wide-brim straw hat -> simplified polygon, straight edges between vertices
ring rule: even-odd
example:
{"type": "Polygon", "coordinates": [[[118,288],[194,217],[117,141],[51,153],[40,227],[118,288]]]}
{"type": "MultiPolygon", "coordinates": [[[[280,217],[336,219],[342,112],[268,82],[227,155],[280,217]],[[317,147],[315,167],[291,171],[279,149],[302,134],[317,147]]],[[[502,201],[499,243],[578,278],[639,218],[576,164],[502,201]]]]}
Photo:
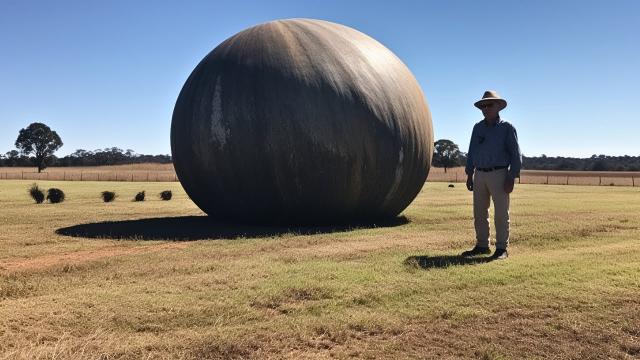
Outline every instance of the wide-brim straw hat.
{"type": "Polygon", "coordinates": [[[493,90],[489,90],[484,92],[484,94],[482,98],[474,103],[474,106],[480,108],[479,105],[486,102],[492,101],[498,103],[499,109],[500,110],[504,109],[507,105],[507,101],[500,97],[498,93],[493,90]]]}

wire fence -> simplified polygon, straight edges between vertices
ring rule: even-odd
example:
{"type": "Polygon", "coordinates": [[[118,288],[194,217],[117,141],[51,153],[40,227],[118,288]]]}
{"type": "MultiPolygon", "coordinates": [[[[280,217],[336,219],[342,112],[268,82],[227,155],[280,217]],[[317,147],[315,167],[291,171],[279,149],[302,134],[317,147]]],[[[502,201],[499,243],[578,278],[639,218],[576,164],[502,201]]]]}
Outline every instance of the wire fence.
{"type": "MultiPolygon", "coordinates": [[[[628,186],[633,187],[640,186],[640,174],[637,176],[622,176],[614,174],[604,175],[591,175],[587,173],[583,175],[579,175],[575,174],[571,175],[549,174],[532,174],[522,173],[519,179],[517,179],[517,183],[526,184],[566,185],[580,185],[603,186],[628,186]]],[[[428,181],[441,182],[462,183],[466,182],[466,175],[459,173],[435,173],[428,176],[428,181]]]]}
{"type": "MultiPolygon", "coordinates": [[[[64,171],[57,170],[42,173],[23,171],[6,171],[0,172],[0,180],[27,180],[42,181],[46,180],[57,181],[110,181],[133,182],[172,182],[179,181],[174,171],[143,171],[139,170],[129,171],[80,171],[76,170],[64,171]]],[[[591,175],[587,173],[583,174],[569,174],[565,175],[549,173],[535,174],[524,171],[517,183],[527,184],[572,185],[617,186],[628,186],[635,187],[640,186],[640,176],[623,176],[614,173],[608,174],[591,175]]],[[[431,172],[427,181],[438,182],[465,183],[466,179],[465,173],[453,172],[448,173],[438,172],[431,172]]]]}
{"type": "Polygon", "coordinates": [[[134,182],[172,182],[179,181],[174,171],[106,171],[102,172],[82,171],[72,171],[62,171],[42,172],[42,173],[23,171],[15,172],[10,171],[4,172],[0,172],[0,180],[32,180],[41,181],[45,180],[58,181],[111,181],[134,182]]]}

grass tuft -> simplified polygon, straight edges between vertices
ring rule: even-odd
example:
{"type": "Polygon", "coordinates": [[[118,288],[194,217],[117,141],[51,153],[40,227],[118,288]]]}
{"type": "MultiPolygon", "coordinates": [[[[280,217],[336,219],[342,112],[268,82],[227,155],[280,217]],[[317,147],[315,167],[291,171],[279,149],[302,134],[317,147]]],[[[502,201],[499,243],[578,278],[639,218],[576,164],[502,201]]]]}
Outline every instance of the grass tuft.
{"type": "Polygon", "coordinates": [[[502,360],[507,358],[494,349],[487,349],[482,351],[476,352],[477,359],[478,358],[482,360],[502,360]]]}
{"type": "Polygon", "coordinates": [[[110,202],[114,201],[116,197],[116,193],[112,191],[103,191],[101,194],[101,196],[104,202],[110,202]]]}
{"type": "Polygon", "coordinates": [[[145,191],[141,191],[136,194],[134,198],[134,201],[138,202],[146,200],[145,199],[145,191]]]}
{"type": "Polygon", "coordinates": [[[163,190],[159,195],[160,199],[167,201],[171,200],[172,196],[172,191],[170,190],[163,190]]]}
{"type": "Polygon", "coordinates": [[[50,188],[47,193],[46,199],[51,203],[60,203],[64,201],[65,199],[65,194],[61,189],[55,188],[50,188]]]}
{"type": "Polygon", "coordinates": [[[44,202],[45,198],[44,192],[39,188],[37,184],[33,183],[31,186],[28,190],[29,194],[34,201],[38,204],[40,204],[44,202]]]}

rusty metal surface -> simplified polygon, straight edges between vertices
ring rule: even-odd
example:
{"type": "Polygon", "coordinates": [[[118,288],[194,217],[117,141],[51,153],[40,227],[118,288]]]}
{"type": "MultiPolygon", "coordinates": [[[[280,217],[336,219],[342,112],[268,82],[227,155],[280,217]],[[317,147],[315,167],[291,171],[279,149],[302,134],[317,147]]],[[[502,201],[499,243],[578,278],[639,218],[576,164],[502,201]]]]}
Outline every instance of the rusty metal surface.
{"type": "Polygon", "coordinates": [[[351,28],[330,22],[307,19],[291,19],[270,22],[247,29],[224,41],[202,60],[185,83],[174,109],[171,131],[172,154],[178,178],[193,201],[210,216],[239,222],[284,224],[291,223],[316,224],[368,220],[396,216],[415,198],[427,177],[432,156],[433,136],[431,115],[419,85],[407,67],[390,51],[375,40],[351,28]]]}

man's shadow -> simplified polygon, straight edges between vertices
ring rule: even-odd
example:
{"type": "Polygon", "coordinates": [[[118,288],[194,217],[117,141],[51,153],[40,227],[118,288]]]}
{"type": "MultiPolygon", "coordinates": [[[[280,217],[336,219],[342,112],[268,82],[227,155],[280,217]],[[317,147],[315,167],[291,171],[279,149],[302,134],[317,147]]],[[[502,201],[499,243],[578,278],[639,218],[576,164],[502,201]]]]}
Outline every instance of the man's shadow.
{"type": "Polygon", "coordinates": [[[428,256],[424,255],[422,256],[411,256],[405,259],[404,263],[406,266],[424,269],[442,268],[446,268],[451,266],[468,265],[481,264],[490,262],[494,260],[491,256],[483,257],[464,257],[460,255],[428,256]]]}
{"type": "Polygon", "coordinates": [[[356,229],[400,226],[409,223],[408,219],[403,216],[372,222],[357,222],[345,224],[316,226],[267,226],[235,224],[217,221],[208,216],[184,216],[180,217],[151,218],[135,220],[97,222],[78,225],[57,229],[56,233],[60,235],[96,239],[134,240],[154,240],[187,241],[210,239],[215,240],[225,240],[241,238],[260,238],[271,237],[291,233],[305,235],[352,231],[356,229]]]}

